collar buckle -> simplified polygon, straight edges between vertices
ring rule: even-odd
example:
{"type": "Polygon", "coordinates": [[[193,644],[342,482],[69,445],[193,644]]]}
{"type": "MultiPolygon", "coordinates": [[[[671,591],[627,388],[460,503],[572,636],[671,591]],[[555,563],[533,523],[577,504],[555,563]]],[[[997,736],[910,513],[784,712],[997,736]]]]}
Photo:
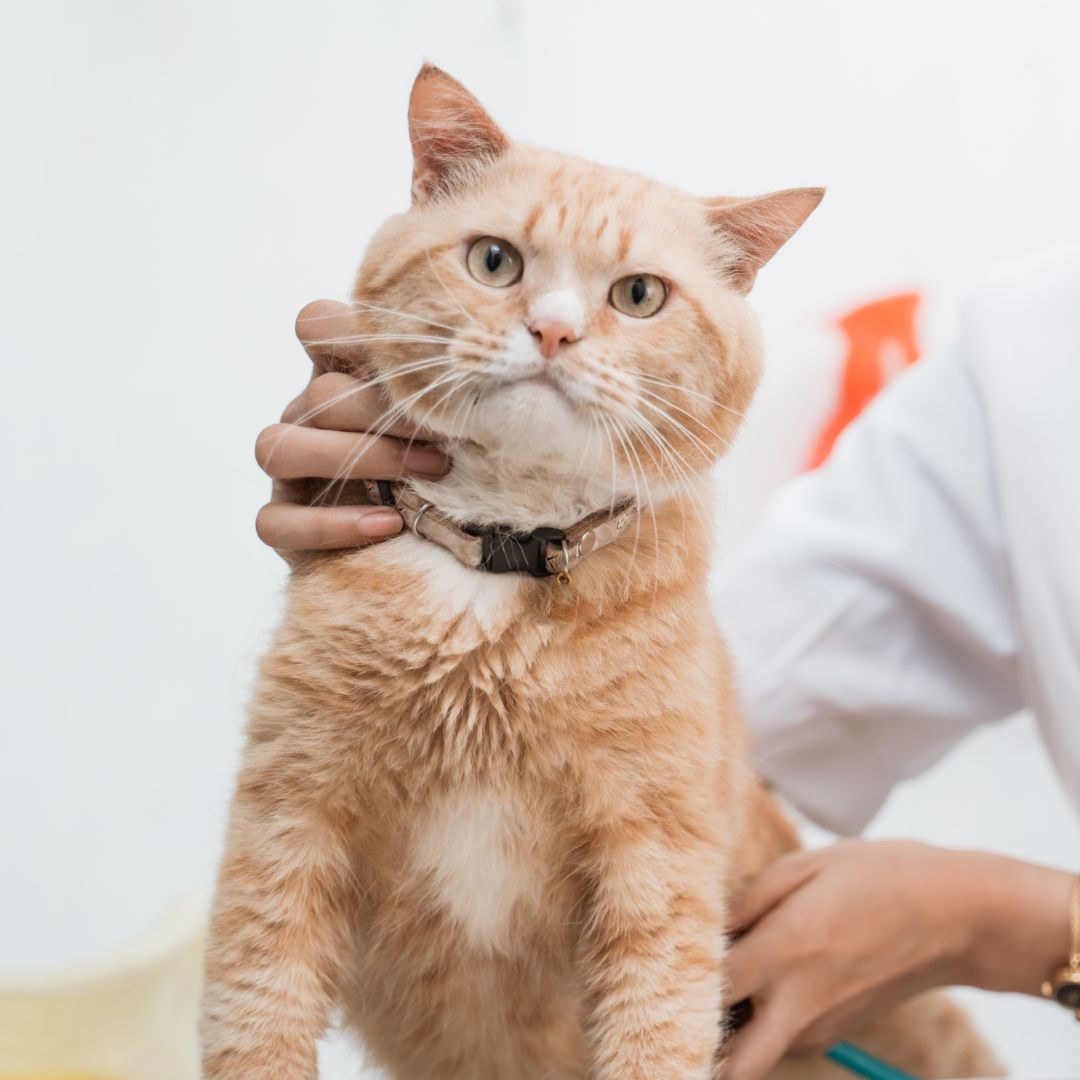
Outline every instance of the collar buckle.
{"type": "Polygon", "coordinates": [[[482,568],[491,573],[525,572],[535,577],[547,577],[553,575],[547,560],[549,544],[562,544],[565,540],[565,533],[560,529],[542,527],[527,533],[515,532],[505,526],[497,526],[480,532],[483,544],[482,568]]]}

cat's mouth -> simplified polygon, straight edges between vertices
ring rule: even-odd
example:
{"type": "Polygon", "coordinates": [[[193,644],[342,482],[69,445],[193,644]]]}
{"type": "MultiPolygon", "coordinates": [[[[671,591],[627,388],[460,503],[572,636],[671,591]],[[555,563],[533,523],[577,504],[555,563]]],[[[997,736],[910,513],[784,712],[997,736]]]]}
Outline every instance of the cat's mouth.
{"type": "Polygon", "coordinates": [[[562,404],[576,410],[581,404],[580,394],[575,392],[574,383],[551,367],[547,367],[540,371],[524,377],[503,379],[498,384],[498,390],[509,391],[518,390],[523,394],[547,394],[553,396],[562,404]]]}
{"type": "Polygon", "coordinates": [[[547,387],[569,400],[569,396],[558,376],[549,369],[536,374],[516,381],[517,385],[528,387],[547,387]]]}

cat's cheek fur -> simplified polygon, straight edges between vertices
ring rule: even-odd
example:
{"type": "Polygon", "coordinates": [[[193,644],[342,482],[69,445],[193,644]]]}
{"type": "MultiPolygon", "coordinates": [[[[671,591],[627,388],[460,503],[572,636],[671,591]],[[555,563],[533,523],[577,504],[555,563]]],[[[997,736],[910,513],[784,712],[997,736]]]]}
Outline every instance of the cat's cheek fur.
{"type": "Polygon", "coordinates": [[[502,347],[491,356],[491,374],[494,379],[512,381],[527,379],[540,374],[544,367],[543,360],[535,346],[532,336],[525,326],[521,326],[511,330],[505,336],[502,347]]]}

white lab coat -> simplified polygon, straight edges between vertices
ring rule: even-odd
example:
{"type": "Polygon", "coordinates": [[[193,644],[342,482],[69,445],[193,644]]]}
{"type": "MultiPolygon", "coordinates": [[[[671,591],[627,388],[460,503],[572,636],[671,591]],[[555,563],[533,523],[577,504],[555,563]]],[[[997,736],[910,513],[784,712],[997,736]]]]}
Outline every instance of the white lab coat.
{"type": "Polygon", "coordinates": [[[733,649],[758,766],[777,789],[813,819],[839,832],[856,833],[869,821],[896,782],[923,771],[975,727],[1030,707],[1065,789],[1080,810],[1080,254],[1079,250],[1063,252],[1001,277],[966,304],[958,341],[951,352],[922,361],[896,380],[842,436],[825,467],[793,481],[779,494],[757,530],[720,571],[715,596],[717,615],[733,649]]]}

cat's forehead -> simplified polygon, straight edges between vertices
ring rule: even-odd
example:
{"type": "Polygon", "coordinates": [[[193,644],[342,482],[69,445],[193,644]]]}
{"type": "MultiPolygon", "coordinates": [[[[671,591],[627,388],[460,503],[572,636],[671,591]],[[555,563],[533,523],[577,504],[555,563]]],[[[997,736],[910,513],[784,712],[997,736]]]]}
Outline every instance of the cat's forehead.
{"type": "Polygon", "coordinates": [[[584,269],[606,270],[639,262],[654,263],[658,257],[677,258],[680,239],[696,250],[701,212],[689,197],[645,177],[557,153],[528,147],[516,147],[491,173],[487,189],[478,205],[491,225],[534,257],[571,260],[584,269]]]}

